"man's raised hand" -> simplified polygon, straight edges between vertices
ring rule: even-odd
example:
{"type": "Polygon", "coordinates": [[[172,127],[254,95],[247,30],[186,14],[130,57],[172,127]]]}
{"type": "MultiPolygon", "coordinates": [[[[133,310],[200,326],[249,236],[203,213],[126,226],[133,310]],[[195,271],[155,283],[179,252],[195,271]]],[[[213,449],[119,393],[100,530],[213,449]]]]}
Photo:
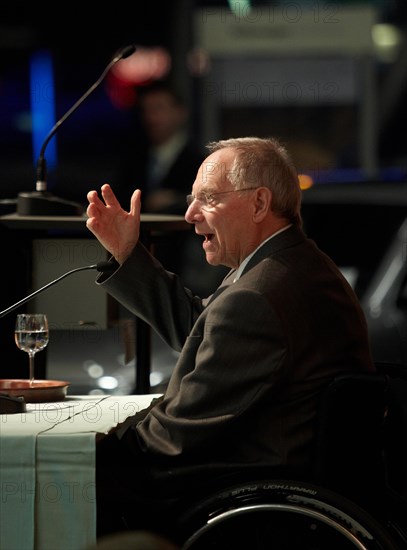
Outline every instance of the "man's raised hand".
{"type": "Polygon", "coordinates": [[[121,206],[109,184],[104,184],[101,188],[102,200],[98,195],[97,191],[92,190],[86,195],[89,203],[87,210],[88,219],[86,223],[87,227],[95,236],[105,249],[121,264],[127,259],[139,239],[140,229],[141,190],[135,190],[131,198],[129,212],[125,211],[121,206]]]}

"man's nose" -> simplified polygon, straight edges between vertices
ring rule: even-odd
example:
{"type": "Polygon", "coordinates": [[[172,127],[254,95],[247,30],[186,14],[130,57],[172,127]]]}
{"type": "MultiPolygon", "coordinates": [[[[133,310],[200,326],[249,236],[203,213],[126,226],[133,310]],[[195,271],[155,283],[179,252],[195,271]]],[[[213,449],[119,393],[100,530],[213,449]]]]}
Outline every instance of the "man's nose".
{"type": "Polygon", "coordinates": [[[187,222],[192,224],[197,222],[202,216],[202,210],[200,204],[198,200],[194,199],[189,205],[187,209],[184,217],[187,222]]]}

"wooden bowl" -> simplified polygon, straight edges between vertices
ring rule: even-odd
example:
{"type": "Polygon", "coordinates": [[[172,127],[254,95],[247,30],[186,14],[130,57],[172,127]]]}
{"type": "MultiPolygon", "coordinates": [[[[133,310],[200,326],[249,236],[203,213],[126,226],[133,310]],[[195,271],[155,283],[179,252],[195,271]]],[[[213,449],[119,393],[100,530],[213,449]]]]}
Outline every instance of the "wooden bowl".
{"type": "Polygon", "coordinates": [[[0,379],[0,393],[10,396],[17,397],[24,397],[26,403],[55,402],[64,400],[66,396],[68,387],[70,383],[66,381],[50,380],[34,380],[31,386],[29,380],[25,379],[0,379]]]}

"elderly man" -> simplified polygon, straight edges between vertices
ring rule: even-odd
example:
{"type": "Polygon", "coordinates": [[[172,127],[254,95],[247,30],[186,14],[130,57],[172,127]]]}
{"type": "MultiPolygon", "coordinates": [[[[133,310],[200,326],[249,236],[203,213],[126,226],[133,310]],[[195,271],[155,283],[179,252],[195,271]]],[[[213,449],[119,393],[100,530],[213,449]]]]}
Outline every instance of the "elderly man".
{"type": "Polygon", "coordinates": [[[164,396],[103,441],[98,452],[97,487],[100,526],[114,515],[137,519],[143,494],[148,494],[156,471],[163,473],[177,465],[193,466],[202,464],[300,466],[309,464],[317,402],[321,390],[339,373],[374,370],[369,348],[366,323],[356,296],[336,266],[301,230],[301,194],[296,171],[285,149],[277,140],[248,137],[221,141],[208,145],[210,153],[201,165],[187,201],[186,219],[203,240],[203,248],[208,264],[228,266],[231,270],[212,296],[202,300],[184,287],[176,275],[168,272],[150,255],[139,241],[141,193],[138,189],[133,192],[129,213],[122,209],[109,185],[102,186],[102,200],[94,190],[88,193],[88,227],[111,254],[115,269],[112,275],[102,274],[98,281],[111,295],[135,314],[145,320],[180,354],[164,396]]]}

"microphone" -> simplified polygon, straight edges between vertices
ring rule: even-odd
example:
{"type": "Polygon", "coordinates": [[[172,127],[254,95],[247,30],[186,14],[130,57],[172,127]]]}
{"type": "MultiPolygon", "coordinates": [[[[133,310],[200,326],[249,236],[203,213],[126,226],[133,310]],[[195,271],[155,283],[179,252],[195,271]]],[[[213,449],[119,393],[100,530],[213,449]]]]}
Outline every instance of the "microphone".
{"type": "Polygon", "coordinates": [[[19,301],[6,309],[0,312],[0,318],[5,316],[12,311],[16,309],[20,306],[29,301],[37,295],[60,281],[66,277],[72,274],[80,271],[89,270],[96,270],[103,273],[113,272],[117,267],[117,263],[113,262],[105,261],[101,261],[96,264],[80,267],[74,269],[67,272],[56,279],[50,282],[19,301]]]}
{"type": "Polygon", "coordinates": [[[17,199],[17,214],[20,215],[40,216],[53,215],[79,216],[83,214],[83,207],[79,204],[56,197],[47,191],[47,185],[46,181],[47,173],[47,166],[45,156],[45,150],[51,138],[55,135],[59,128],[72,114],[102,82],[112,67],[119,61],[130,56],[136,49],[135,45],[129,45],[118,50],[97,80],[57,122],[47,135],[42,145],[37,163],[36,174],[36,191],[32,192],[20,192],[17,199]]]}

